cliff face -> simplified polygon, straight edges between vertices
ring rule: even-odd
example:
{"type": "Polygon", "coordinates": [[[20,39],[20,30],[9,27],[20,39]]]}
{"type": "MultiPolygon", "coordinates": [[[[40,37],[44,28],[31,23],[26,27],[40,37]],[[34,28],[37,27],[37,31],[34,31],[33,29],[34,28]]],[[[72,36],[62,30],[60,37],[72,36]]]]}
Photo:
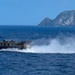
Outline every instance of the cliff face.
{"type": "MultiPolygon", "coordinates": [[[[45,21],[42,21],[46,23],[42,24],[42,26],[47,26],[45,25],[49,26],[53,26],[51,25],[56,26],[74,26],[75,24],[75,10],[71,10],[69,11],[65,11],[59,14],[54,20],[49,20],[51,21],[47,23],[47,21],[43,20],[45,21]]],[[[41,26],[41,22],[39,25],[41,26]]]]}

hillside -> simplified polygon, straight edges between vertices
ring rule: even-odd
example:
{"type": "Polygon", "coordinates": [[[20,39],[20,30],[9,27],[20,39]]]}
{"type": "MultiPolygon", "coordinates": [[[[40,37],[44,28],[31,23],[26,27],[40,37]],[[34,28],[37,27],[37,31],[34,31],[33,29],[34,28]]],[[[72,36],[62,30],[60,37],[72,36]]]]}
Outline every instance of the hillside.
{"type": "Polygon", "coordinates": [[[38,25],[41,26],[74,26],[75,24],[75,10],[68,10],[70,11],[65,11],[59,14],[56,18],[52,20],[48,18],[46,18],[38,25]]]}

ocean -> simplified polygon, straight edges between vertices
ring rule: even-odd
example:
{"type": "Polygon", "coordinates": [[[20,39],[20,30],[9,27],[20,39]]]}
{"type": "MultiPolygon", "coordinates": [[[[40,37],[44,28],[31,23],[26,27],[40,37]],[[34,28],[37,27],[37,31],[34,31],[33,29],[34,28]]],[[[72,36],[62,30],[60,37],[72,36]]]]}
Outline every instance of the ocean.
{"type": "Polygon", "coordinates": [[[67,27],[69,26],[63,27],[47,27],[31,26],[0,26],[0,38],[1,42],[3,40],[8,40],[23,41],[30,40],[32,41],[31,46],[33,47],[21,50],[16,48],[15,50],[15,48],[9,49],[11,48],[7,49],[1,49],[0,52],[0,75],[74,75],[75,73],[75,27],[67,27]]]}

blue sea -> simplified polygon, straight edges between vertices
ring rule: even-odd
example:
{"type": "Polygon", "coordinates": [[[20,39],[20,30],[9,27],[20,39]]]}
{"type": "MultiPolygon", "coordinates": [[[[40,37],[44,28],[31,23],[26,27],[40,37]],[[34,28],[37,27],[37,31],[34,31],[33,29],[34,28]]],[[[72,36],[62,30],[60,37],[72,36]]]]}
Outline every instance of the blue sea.
{"type": "Polygon", "coordinates": [[[47,27],[31,26],[0,26],[0,38],[1,42],[3,40],[9,40],[22,41],[26,41],[30,40],[32,41],[31,46],[30,48],[21,50],[13,48],[14,49],[4,49],[0,50],[0,75],[75,75],[75,29],[74,25],[73,27],[68,26],[64,27],[47,27]]]}

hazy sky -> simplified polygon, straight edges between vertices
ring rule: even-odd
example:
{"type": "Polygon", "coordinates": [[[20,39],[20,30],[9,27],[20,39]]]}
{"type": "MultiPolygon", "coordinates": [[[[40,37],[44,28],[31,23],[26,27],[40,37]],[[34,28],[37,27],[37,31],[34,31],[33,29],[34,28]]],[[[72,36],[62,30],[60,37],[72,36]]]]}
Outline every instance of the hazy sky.
{"type": "Polygon", "coordinates": [[[67,10],[75,10],[75,0],[0,0],[0,25],[36,25],[46,17],[48,17],[52,19],[53,19],[61,12],[67,10]]]}

